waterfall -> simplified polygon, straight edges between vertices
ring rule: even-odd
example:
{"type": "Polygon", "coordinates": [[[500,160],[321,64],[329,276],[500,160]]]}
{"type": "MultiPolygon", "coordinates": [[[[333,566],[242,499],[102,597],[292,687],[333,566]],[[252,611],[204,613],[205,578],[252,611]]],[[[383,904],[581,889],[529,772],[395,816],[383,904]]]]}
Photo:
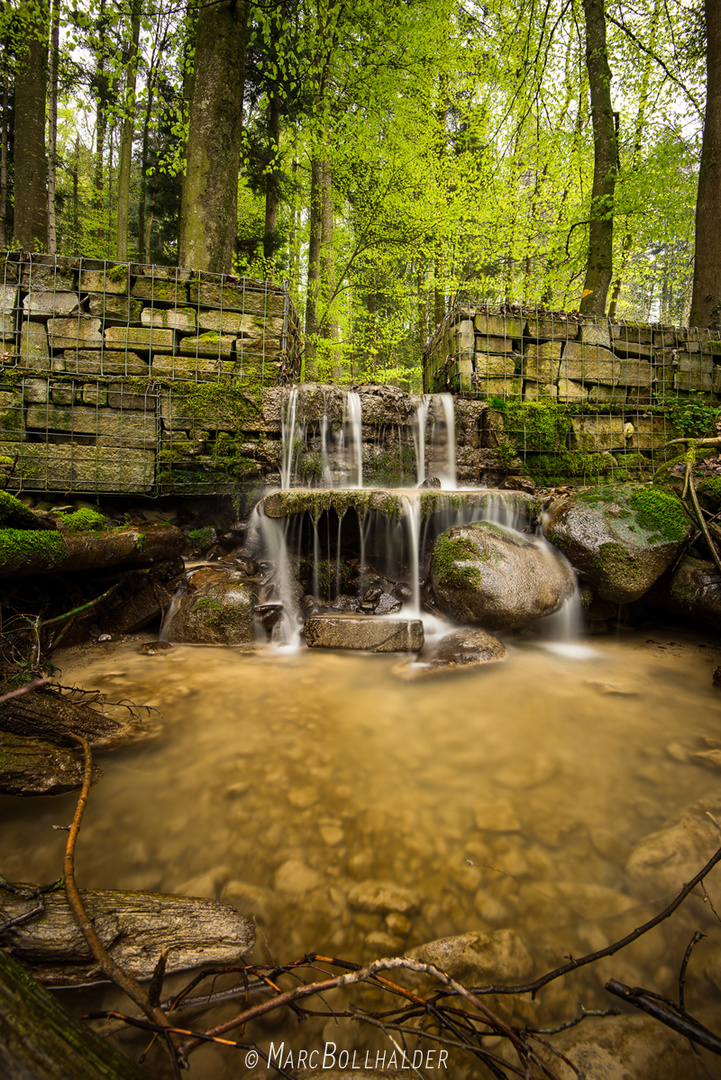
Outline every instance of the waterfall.
{"type": "Polygon", "coordinates": [[[452,490],[457,488],[456,467],[456,444],[453,394],[441,394],[433,396],[433,421],[431,431],[431,442],[429,455],[431,472],[440,479],[442,489],[452,490]]]}
{"type": "Polygon", "coordinates": [[[281,437],[282,441],[281,458],[281,487],[285,489],[291,486],[294,444],[296,437],[296,417],[298,394],[297,388],[293,386],[283,403],[281,417],[281,437]]]}
{"type": "Polygon", "coordinates": [[[343,440],[349,451],[346,457],[346,464],[349,471],[350,487],[362,488],[363,482],[362,455],[363,456],[361,402],[358,392],[350,391],[345,395],[344,406],[343,440]]]}
{"type": "Polygon", "coordinates": [[[425,465],[425,432],[431,397],[423,394],[413,414],[413,438],[416,460],[416,478],[417,486],[421,485],[426,478],[425,465]]]}
{"type": "Polygon", "coordinates": [[[420,573],[420,538],[421,504],[419,499],[410,500],[406,495],[401,497],[406,512],[402,517],[405,525],[409,550],[408,564],[410,575],[409,586],[411,590],[411,614],[419,617],[421,613],[420,573]]]}

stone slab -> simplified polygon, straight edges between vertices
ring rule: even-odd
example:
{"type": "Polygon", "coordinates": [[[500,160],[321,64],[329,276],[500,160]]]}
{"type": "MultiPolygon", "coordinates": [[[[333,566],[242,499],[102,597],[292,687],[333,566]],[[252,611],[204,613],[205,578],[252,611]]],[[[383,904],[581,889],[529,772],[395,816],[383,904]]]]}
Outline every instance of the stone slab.
{"type": "Polygon", "coordinates": [[[118,266],[109,271],[99,271],[84,269],[80,271],[79,290],[85,292],[118,295],[122,296],[127,293],[129,285],[128,267],[118,266]]]}
{"type": "Polygon", "coordinates": [[[20,346],[20,362],[22,366],[36,370],[47,371],[51,369],[51,359],[48,344],[48,337],[45,325],[41,323],[36,323],[25,321],[22,326],[20,346]]]}
{"type": "Polygon", "coordinates": [[[154,407],[149,413],[82,406],[65,409],[51,406],[33,405],[28,408],[26,420],[28,429],[67,433],[77,435],[112,436],[116,446],[137,445],[152,447],[156,442],[156,417],[154,407]]]}
{"type": "Polygon", "coordinates": [[[483,352],[476,351],[474,356],[473,367],[476,374],[487,376],[502,376],[506,375],[513,376],[515,371],[515,366],[513,358],[509,356],[499,355],[494,355],[483,352]]]}
{"type": "Polygon", "coordinates": [[[24,297],[23,304],[24,311],[27,315],[44,316],[68,315],[79,311],[79,294],[71,292],[61,292],[45,290],[32,290],[24,297]]]}
{"type": "Polygon", "coordinates": [[[195,309],[188,307],[175,307],[171,308],[145,308],[142,312],[140,321],[144,327],[157,327],[178,330],[187,334],[195,333],[197,326],[195,309]]]}
{"type": "Polygon", "coordinates": [[[189,291],[190,301],[197,305],[261,315],[283,315],[285,298],[282,292],[250,288],[234,284],[201,282],[190,284],[189,291]]]}
{"type": "Polygon", "coordinates": [[[66,350],[62,355],[62,370],[69,373],[76,373],[80,375],[102,376],[120,376],[124,375],[145,378],[149,377],[150,369],[148,362],[133,352],[108,351],[79,349],[74,351],[66,350]]]}
{"type": "Polygon", "coordinates": [[[57,270],[53,263],[46,265],[31,263],[25,263],[22,270],[21,282],[23,289],[61,291],[73,291],[76,286],[74,274],[57,270]]]}
{"type": "Polygon", "coordinates": [[[106,349],[127,349],[139,351],[172,352],[175,345],[174,330],[152,327],[130,327],[109,327],[105,329],[104,341],[106,349]]]}
{"type": "Polygon", "coordinates": [[[235,340],[234,335],[226,335],[210,331],[203,334],[181,338],[178,349],[179,355],[230,358],[232,353],[235,340]]]}
{"type": "Polygon", "coordinates": [[[13,472],[13,479],[20,478],[25,489],[33,491],[54,491],[140,494],[152,491],[155,480],[155,453],[151,450],[125,448],[121,449],[73,444],[57,444],[0,442],[0,455],[18,459],[13,472]]]}
{"type": "Polygon", "coordinates": [[[16,285],[0,285],[0,314],[5,315],[11,315],[16,307],[18,298],[18,289],[16,285]]]}
{"type": "Polygon", "coordinates": [[[505,339],[522,338],[525,323],[522,319],[500,315],[476,313],[474,317],[474,323],[476,332],[482,335],[491,335],[505,339]]]}
{"type": "Polygon", "coordinates": [[[120,322],[127,324],[140,322],[143,310],[143,304],[141,300],[130,300],[126,297],[103,294],[104,295],[90,295],[88,299],[88,307],[91,314],[102,317],[105,321],[120,322]]]}
{"type": "Polygon", "coordinates": [[[283,329],[283,318],[278,316],[271,316],[264,320],[257,315],[233,311],[207,310],[200,309],[197,313],[197,323],[199,328],[250,339],[257,340],[264,336],[276,335],[279,339],[283,329]]]}
{"type": "Polygon", "coordinates": [[[525,330],[526,336],[538,339],[548,339],[573,340],[577,338],[579,330],[579,325],[576,319],[541,315],[528,318],[525,330]]]}
{"type": "Polygon", "coordinates": [[[340,649],[379,652],[420,652],[424,641],[423,625],[420,619],[389,618],[346,614],[342,615],[312,616],[305,623],[305,636],[307,645],[312,648],[340,649]]]}
{"type": "Polygon", "coordinates": [[[137,277],[131,289],[131,297],[150,300],[154,302],[171,303],[175,305],[184,305],[188,303],[188,285],[180,281],[168,280],[155,277],[137,277]]]}
{"type": "Polygon", "coordinates": [[[78,315],[74,318],[53,318],[48,321],[48,332],[50,347],[56,349],[68,349],[76,347],[90,348],[99,347],[104,343],[101,331],[101,322],[99,318],[78,315]]]}

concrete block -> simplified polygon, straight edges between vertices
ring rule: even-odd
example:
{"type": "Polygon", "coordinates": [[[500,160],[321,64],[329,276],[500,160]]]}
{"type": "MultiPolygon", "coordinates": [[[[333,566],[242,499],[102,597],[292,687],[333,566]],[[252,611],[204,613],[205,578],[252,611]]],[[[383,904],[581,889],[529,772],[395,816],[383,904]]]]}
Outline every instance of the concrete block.
{"type": "Polygon", "coordinates": [[[344,649],[377,652],[419,652],[423,646],[424,638],[422,621],[418,619],[389,618],[348,614],[312,616],[305,623],[305,636],[307,645],[312,648],[344,649]]]}

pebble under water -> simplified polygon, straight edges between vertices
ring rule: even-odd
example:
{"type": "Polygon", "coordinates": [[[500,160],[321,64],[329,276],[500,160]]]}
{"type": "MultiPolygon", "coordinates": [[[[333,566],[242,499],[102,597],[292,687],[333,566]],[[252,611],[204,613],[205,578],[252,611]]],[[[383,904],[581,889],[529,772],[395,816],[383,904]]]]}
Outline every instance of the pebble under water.
{"type": "MultiPolygon", "coordinates": [[[[57,656],[61,682],[154,707],[162,713],[162,735],[150,743],[97,757],[105,776],[92,790],[76,853],[80,887],[173,891],[223,899],[256,918],[261,932],[254,959],[287,962],[312,950],[362,963],[451,935],[511,928],[515,932],[489,982],[532,978],[621,937],[656,913],[716,849],[711,841],[704,859],[678,878],[631,857],[638,845],[696,800],[719,797],[720,693],[712,687],[712,672],[721,662],[721,645],[713,633],[665,627],[591,639],[572,659],[549,650],[531,633],[507,637],[508,660],[479,670],[413,681],[398,678],[399,657],[268,649],[253,653],[224,648],[180,647],[152,656],[137,652],[144,635],[122,643],[96,644],[57,656]],[[413,913],[371,911],[362,898],[381,881],[413,893],[413,913]]],[[[515,1022],[559,1023],[586,1009],[617,1006],[602,987],[609,976],[674,997],[683,953],[696,928],[710,935],[697,948],[687,974],[687,1008],[717,1030],[721,992],[721,928],[700,891],[670,920],[623,952],[550,985],[538,996],[501,1004],[515,1022]]],[[[76,796],[30,800],[1,798],[0,872],[11,881],[49,882],[60,876],[66,835],[51,828],[71,820],[76,796]]],[[[348,1048],[382,1045],[378,1031],[326,1021],[284,1029],[288,1042],[328,1039],[348,1048]]],[[[248,1075],[232,1052],[209,1047],[193,1057],[190,1075],[217,1080],[248,1075]]],[[[721,913],[721,870],[707,880],[709,902],[721,913]]],[[[269,1019],[250,1036],[262,1044],[279,1035],[278,1021],[269,1019]]],[[[674,1035],[691,1077],[704,1075],[684,1040],[674,1035]]],[[[469,1062],[445,1075],[483,1075],[469,1062]]],[[[76,995],[89,1008],[90,990],[76,995]]]]}

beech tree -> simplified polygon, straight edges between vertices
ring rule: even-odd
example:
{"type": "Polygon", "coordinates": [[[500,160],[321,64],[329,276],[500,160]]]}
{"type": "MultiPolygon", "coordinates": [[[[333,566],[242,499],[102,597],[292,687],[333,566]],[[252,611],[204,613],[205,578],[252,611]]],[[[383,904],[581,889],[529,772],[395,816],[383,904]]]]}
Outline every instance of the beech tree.
{"type": "Polygon", "coordinates": [[[716,0],[705,0],[705,10],[707,45],[707,67],[706,106],[696,209],[694,274],[690,321],[691,326],[721,328],[721,7],[716,0]]]}
{"type": "Polygon", "coordinates": [[[46,250],[48,235],[47,197],[47,162],[45,133],[47,86],[48,36],[48,10],[45,0],[28,0],[18,11],[16,46],[14,146],[14,237],[17,244],[26,250],[46,250]]]}

